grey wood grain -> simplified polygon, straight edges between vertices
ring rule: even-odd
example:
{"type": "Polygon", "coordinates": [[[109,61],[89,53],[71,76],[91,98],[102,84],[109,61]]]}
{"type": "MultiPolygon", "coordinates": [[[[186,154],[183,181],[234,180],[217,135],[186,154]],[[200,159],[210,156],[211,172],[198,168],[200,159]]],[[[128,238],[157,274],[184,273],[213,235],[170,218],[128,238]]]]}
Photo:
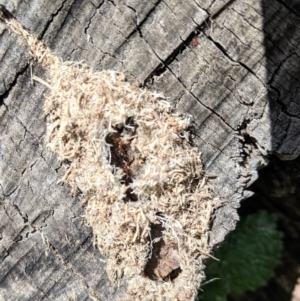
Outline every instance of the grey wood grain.
{"type": "MultiPolygon", "coordinates": [[[[241,200],[251,195],[247,188],[257,177],[257,170],[266,165],[268,154],[275,154],[284,159],[297,158],[300,149],[299,94],[299,56],[300,22],[297,4],[270,0],[257,1],[187,0],[143,1],[131,0],[105,1],[101,0],[85,1],[81,0],[13,2],[1,0],[0,4],[4,4],[26,27],[42,39],[63,60],[84,61],[96,70],[111,69],[125,72],[131,81],[136,81],[166,95],[178,111],[192,115],[196,136],[195,141],[201,152],[206,172],[218,175],[213,182],[224,203],[215,211],[210,238],[211,247],[220,244],[228,233],[234,229],[238,216],[236,212],[241,200]]],[[[0,154],[0,300],[114,300],[122,294],[123,286],[119,288],[108,281],[105,272],[105,259],[92,244],[92,230],[85,224],[84,211],[78,198],[70,197],[68,188],[57,183],[63,173],[64,166],[47,150],[44,141],[46,121],[42,116],[43,99],[48,91],[39,84],[32,84],[30,77],[30,56],[24,44],[0,24],[0,103],[0,131],[1,135],[0,154]]],[[[33,62],[33,73],[42,78],[47,75],[33,62]]]]}

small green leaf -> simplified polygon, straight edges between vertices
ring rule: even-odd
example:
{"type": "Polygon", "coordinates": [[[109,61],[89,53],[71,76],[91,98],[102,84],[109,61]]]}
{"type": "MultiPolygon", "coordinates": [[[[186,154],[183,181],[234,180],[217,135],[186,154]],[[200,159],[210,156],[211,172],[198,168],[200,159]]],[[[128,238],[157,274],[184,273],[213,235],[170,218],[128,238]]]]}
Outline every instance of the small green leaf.
{"type": "Polygon", "coordinates": [[[225,301],[228,293],[232,293],[241,294],[248,290],[254,290],[259,287],[265,285],[274,274],[274,269],[279,262],[282,246],[282,233],[276,229],[276,215],[261,211],[261,212],[251,215],[240,221],[237,225],[236,230],[229,234],[225,245],[216,251],[215,256],[220,259],[220,262],[213,261],[209,261],[207,265],[206,272],[207,280],[215,278],[220,278],[220,280],[216,280],[203,286],[204,292],[199,294],[201,300],[208,301],[225,301]]]}

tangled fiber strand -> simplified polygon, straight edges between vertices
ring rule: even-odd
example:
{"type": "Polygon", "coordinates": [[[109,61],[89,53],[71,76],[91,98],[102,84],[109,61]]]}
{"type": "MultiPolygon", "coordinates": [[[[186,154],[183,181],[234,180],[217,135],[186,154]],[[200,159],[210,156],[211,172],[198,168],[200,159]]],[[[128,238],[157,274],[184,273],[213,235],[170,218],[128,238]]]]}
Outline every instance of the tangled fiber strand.
{"type": "Polygon", "coordinates": [[[109,278],[113,281],[118,281],[124,274],[128,280],[127,295],[123,300],[192,300],[204,276],[202,258],[209,253],[207,244],[210,219],[213,207],[217,199],[203,174],[199,150],[191,144],[188,130],[189,120],[171,112],[170,104],[160,95],[127,83],[123,74],[111,71],[94,72],[86,64],[70,62],[62,62],[41,42],[25,30],[15,19],[11,18],[6,22],[12,30],[27,41],[32,55],[45,69],[49,74],[50,82],[34,77],[49,88],[50,92],[44,103],[44,113],[49,116],[46,140],[50,149],[57,154],[60,160],[66,162],[66,172],[62,181],[70,185],[73,195],[79,190],[83,193],[86,204],[86,219],[93,229],[94,239],[101,253],[108,255],[107,270],[109,278]]]}

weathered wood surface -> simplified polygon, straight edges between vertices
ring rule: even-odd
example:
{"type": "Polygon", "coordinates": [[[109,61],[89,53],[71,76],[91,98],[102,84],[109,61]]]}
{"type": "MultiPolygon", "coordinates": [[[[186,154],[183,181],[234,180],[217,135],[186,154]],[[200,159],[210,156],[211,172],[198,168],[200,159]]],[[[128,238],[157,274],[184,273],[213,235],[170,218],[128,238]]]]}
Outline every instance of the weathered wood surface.
{"type": "MultiPolygon", "coordinates": [[[[79,0],[49,1],[1,1],[29,30],[37,35],[64,60],[83,60],[96,69],[112,69],[125,72],[130,80],[139,82],[166,95],[178,110],[193,115],[196,138],[207,172],[219,175],[213,182],[224,203],[215,212],[210,242],[213,247],[223,241],[226,234],[233,229],[238,218],[236,211],[240,201],[250,195],[246,188],[257,178],[257,169],[267,164],[267,155],[273,153],[286,160],[298,156],[300,149],[300,113],[299,75],[300,9],[297,1],[207,0],[162,0],[150,1],[128,0],[105,1],[101,0],[83,1],[79,0]]],[[[115,300],[122,292],[122,288],[117,288],[108,281],[104,272],[105,264],[104,259],[93,246],[91,229],[85,224],[84,213],[78,199],[69,197],[69,189],[56,183],[63,173],[63,167],[46,148],[43,139],[45,132],[45,118],[41,118],[43,102],[47,89],[38,84],[32,84],[30,78],[30,57],[25,45],[1,24],[0,69],[0,129],[1,135],[0,158],[0,300],[115,300]]],[[[35,63],[32,67],[34,75],[45,77],[43,71],[35,63]]]]}

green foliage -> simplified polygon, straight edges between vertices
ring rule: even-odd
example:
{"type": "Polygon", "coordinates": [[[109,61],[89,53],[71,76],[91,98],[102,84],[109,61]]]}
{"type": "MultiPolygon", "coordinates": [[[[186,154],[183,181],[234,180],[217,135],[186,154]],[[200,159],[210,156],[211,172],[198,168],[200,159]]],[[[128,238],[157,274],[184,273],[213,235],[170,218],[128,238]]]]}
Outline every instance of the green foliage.
{"type": "Polygon", "coordinates": [[[251,215],[240,221],[237,225],[236,230],[229,234],[225,245],[216,251],[215,256],[220,259],[220,262],[214,261],[209,261],[207,265],[206,272],[207,280],[215,278],[220,278],[220,280],[216,280],[202,287],[204,292],[200,294],[199,299],[206,301],[226,301],[226,297],[228,293],[233,293],[240,294],[248,290],[254,290],[258,287],[265,285],[269,279],[273,276],[275,266],[278,264],[282,247],[282,233],[276,230],[276,216],[262,211],[258,213],[251,215]]]}

